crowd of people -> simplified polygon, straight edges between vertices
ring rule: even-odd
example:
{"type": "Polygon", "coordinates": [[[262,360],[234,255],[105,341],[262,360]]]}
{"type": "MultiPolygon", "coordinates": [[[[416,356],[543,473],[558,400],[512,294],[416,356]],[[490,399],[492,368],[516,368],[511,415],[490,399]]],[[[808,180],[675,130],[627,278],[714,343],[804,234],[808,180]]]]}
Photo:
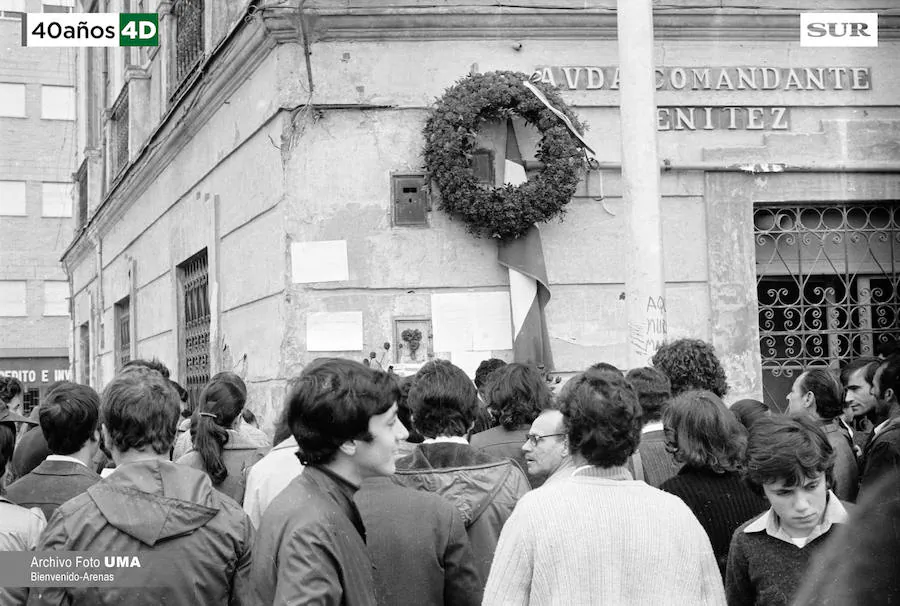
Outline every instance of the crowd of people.
{"type": "Polygon", "coordinates": [[[447,360],[431,360],[405,379],[344,358],[317,358],[291,381],[273,439],[254,425],[243,380],[230,371],[214,375],[194,403],[159,361],[131,360],[99,394],[87,386],[63,381],[52,386],[37,409],[23,417],[21,382],[0,376],[0,551],[153,553],[170,563],[164,576],[143,587],[1,587],[0,604],[341,605],[415,606],[629,604],[787,605],[900,603],[900,354],[853,360],[838,371],[817,366],[798,373],[782,413],[754,399],[727,403],[728,379],[710,344],[684,338],[659,347],[649,367],[623,371],[601,362],[568,380],[555,395],[545,375],[534,366],[491,359],[481,364],[474,381],[447,360]]]}

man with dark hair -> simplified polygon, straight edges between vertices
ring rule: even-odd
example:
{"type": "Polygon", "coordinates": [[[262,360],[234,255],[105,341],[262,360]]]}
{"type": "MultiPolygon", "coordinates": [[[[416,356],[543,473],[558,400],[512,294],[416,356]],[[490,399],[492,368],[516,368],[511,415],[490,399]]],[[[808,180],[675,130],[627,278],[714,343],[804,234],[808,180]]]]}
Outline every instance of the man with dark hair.
{"type": "Polygon", "coordinates": [[[95,586],[32,588],[28,604],[46,604],[146,606],[165,604],[259,604],[251,598],[248,577],[251,558],[252,528],[249,520],[234,501],[215,490],[204,472],[170,462],[168,457],[179,416],[178,394],[159,372],[142,367],[131,367],[119,373],[103,391],[100,415],[102,435],[116,465],[116,472],[58,508],[42,536],[38,551],[88,551],[110,554],[133,553],[158,556],[141,560],[144,582],[131,588],[95,586]]]}
{"type": "Polygon", "coordinates": [[[880,363],[874,376],[873,386],[876,403],[871,415],[877,424],[873,430],[872,437],[864,450],[861,467],[860,492],[870,490],[878,481],[881,476],[891,472],[895,473],[900,472],[900,354],[895,354],[880,363]]]}
{"type": "Polygon", "coordinates": [[[61,504],[82,493],[101,479],[92,467],[99,448],[99,395],[88,386],[67,382],[55,387],[42,402],[39,417],[41,431],[46,440],[50,454],[33,470],[9,486],[6,493],[10,500],[24,507],[40,507],[48,521],[61,504]]]}
{"type": "Polygon", "coordinates": [[[625,465],[639,443],[642,423],[640,406],[633,392],[621,377],[607,371],[589,370],[567,382],[557,402],[565,419],[568,442],[575,467],[571,477],[524,495],[503,530],[485,591],[484,605],[539,604],[659,604],[724,605],[722,581],[707,534],[688,507],[677,497],[633,480],[625,465]]]}
{"type": "Polygon", "coordinates": [[[625,377],[625,373],[620,369],[613,364],[601,361],[594,364],[589,367],[588,370],[593,371],[607,371],[618,375],[623,378],[625,377]]]}
{"type": "Polygon", "coordinates": [[[834,460],[834,452],[818,424],[810,416],[789,417],[780,415],[759,420],[750,431],[746,456],[746,475],[754,488],[762,492],[771,505],[766,512],[742,525],[734,533],[729,550],[725,585],[729,606],[764,604],[775,606],[787,606],[800,585],[811,559],[822,550],[836,530],[836,526],[848,522],[847,512],[835,494],[829,490],[829,479],[834,460]]]}
{"type": "Polygon", "coordinates": [[[156,371],[166,379],[169,379],[170,373],[168,367],[157,358],[153,358],[149,360],[143,359],[133,359],[123,363],[122,370],[137,367],[141,367],[156,371]]]}
{"type": "Polygon", "coordinates": [[[876,404],[876,399],[873,393],[873,387],[874,375],[881,362],[878,358],[870,357],[854,359],[841,370],[840,379],[845,394],[844,398],[853,419],[847,424],[847,429],[854,443],[857,456],[861,456],[863,448],[870,438],[874,425],[869,417],[876,404]]]}
{"type": "Polygon", "coordinates": [[[474,449],[465,438],[472,429],[477,404],[477,394],[474,386],[463,371],[446,360],[434,360],[424,365],[418,372],[409,393],[408,402],[414,427],[426,438],[410,455],[398,461],[394,480],[402,485],[439,494],[455,504],[463,519],[481,579],[486,580],[501,529],[519,498],[529,490],[528,480],[520,468],[508,459],[494,456],[474,449]]]}
{"type": "MultiPolygon", "coordinates": [[[[530,426],[541,410],[548,408],[552,400],[552,395],[547,384],[535,366],[517,363],[513,363],[496,370],[491,376],[491,381],[484,392],[486,404],[498,417],[499,425],[471,436],[470,442],[473,447],[493,456],[511,459],[525,472],[526,465],[521,447],[526,438],[530,426]]],[[[532,486],[537,487],[542,482],[537,478],[533,478],[532,486]]]]}
{"type": "Polygon", "coordinates": [[[398,387],[390,376],[353,361],[341,359],[319,359],[309,366],[293,384],[285,402],[288,424],[299,447],[298,456],[305,468],[271,503],[263,515],[255,547],[256,552],[265,555],[254,560],[251,576],[256,593],[256,604],[315,604],[374,605],[376,601],[371,560],[365,544],[365,527],[353,498],[365,478],[393,475],[399,442],[409,435],[397,418],[398,387]]]}
{"type": "Polygon", "coordinates": [[[792,389],[787,396],[789,413],[795,415],[808,415],[822,427],[835,454],[831,488],[841,500],[853,502],[856,498],[859,478],[859,471],[851,437],[845,431],[838,420],[843,410],[844,399],[841,385],[828,369],[814,368],[801,373],[794,382],[792,389]]]}
{"type": "Polygon", "coordinates": [[[629,466],[635,478],[646,482],[650,485],[658,488],[664,482],[678,473],[680,466],[666,449],[666,444],[662,421],[662,414],[671,396],[671,386],[668,377],[655,368],[645,367],[630,370],[625,378],[635,392],[643,413],[643,423],[641,439],[638,448],[629,460],[629,466]]]}
{"type": "Polygon", "coordinates": [[[652,365],[668,377],[671,383],[672,397],[689,390],[708,390],[723,399],[728,390],[725,373],[715,353],[713,346],[701,340],[695,339],[680,339],[673,342],[667,342],[660,346],[652,358],[652,365]]]}

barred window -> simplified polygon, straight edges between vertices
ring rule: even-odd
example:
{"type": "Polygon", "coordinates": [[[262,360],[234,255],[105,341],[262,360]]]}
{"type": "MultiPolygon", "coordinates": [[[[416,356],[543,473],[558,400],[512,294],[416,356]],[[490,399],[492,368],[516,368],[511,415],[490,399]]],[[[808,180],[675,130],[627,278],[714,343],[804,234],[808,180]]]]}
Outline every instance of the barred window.
{"type": "Polygon", "coordinates": [[[128,163],[129,155],[129,107],[128,88],[126,84],[110,113],[110,140],[109,151],[111,180],[115,180],[128,163]]]}
{"type": "Polygon", "coordinates": [[[174,55],[172,63],[172,71],[170,79],[170,99],[175,99],[182,91],[190,76],[200,64],[204,55],[204,0],[176,0],[172,8],[172,14],[174,18],[174,55]]]}
{"type": "Polygon", "coordinates": [[[28,416],[34,408],[38,406],[40,402],[40,390],[36,388],[29,388],[24,391],[23,396],[23,411],[24,416],[28,416]]]}
{"type": "Polygon", "coordinates": [[[179,376],[190,395],[190,407],[196,406],[200,392],[210,379],[210,360],[209,355],[211,319],[208,292],[208,261],[207,250],[205,249],[189,259],[178,267],[181,296],[180,331],[180,371],[179,376]]]}
{"type": "Polygon", "coordinates": [[[125,297],[115,305],[115,342],[116,346],[115,350],[116,370],[121,369],[131,358],[130,352],[131,348],[131,339],[130,320],[131,314],[129,297],[125,297]]]}
{"type": "Polygon", "coordinates": [[[85,323],[80,326],[79,333],[79,340],[78,361],[80,365],[80,383],[87,385],[91,385],[90,366],[90,327],[89,323],[85,323]]]}

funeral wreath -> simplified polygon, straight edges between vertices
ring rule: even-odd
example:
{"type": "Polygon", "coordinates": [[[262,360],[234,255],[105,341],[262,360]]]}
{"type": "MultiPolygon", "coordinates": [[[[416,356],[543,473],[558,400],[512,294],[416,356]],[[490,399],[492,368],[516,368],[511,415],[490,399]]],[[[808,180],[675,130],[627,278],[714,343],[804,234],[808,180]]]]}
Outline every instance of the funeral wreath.
{"type": "MultiPolygon", "coordinates": [[[[425,125],[425,163],[428,174],[440,192],[440,208],[465,222],[468,231],[476,236],[509,239],[520,237],[532,224],[563,216],[576,188],[586,161],[583,149],[564,123],[522,83],[529,78],[523,72],[499,71],[467,76],[448,89],[438,101],[425,125]],[[479,125],[494,121],[505,121],[515,114],[539,130],[542,137],[535,154],[542,167],[536,176],[517,186],[492,187],[479,182],[471,166],[479,125]]],[[[543,83],[532,81],[554,107],[565,114],[580,133],[584,130],[582,125],[554,88],[543,83]]]]}

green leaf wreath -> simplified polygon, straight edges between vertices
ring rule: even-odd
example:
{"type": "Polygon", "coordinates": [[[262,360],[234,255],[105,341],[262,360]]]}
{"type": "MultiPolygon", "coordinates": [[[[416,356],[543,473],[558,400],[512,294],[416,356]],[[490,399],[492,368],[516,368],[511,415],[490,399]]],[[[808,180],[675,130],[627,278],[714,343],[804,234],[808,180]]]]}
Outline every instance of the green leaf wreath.
{"type": "MultiPolygon", "coordinates": [[[[582,147],[563,122],[523,85],[526,74],[507,70],[467,76],[445,91],[425,125],[425,163],[429,176],[439,189],[441,201],[440,208],[464,221],[469,232],[476,236],[510,239],[520,237],[532,224],[563,216],[567,205],[574,194],[586,161],[582,147]],[[538,129],[543,135],[536,154],[543,167],[536,176],[517,186],[490,187],[479,183],[471,165],[478,128],[487,121],[504,121],[514,113],[538,129]]],[[[555,89],[543,83],[531,82],[546,95],[550,103],[566,115],[581,133],[583,126],[555,89]]]]}

